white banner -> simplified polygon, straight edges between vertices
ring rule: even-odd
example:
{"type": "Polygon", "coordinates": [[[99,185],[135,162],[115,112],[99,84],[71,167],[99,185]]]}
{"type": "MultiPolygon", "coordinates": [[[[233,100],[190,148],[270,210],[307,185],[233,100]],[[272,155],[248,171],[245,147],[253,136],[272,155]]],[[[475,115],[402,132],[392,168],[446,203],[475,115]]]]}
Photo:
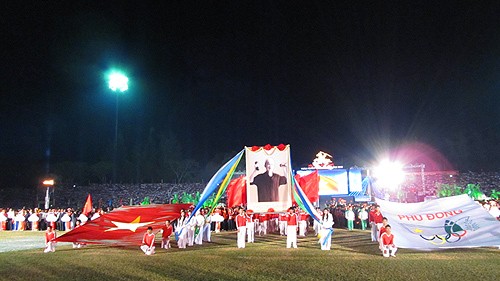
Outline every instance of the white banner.
{"type": "Polygon", "coordinates": [[[399,203],[386,201],[377,199],[376,201],[380,206],[383,216],[388,218],[388,222],[391,227],[394,238],[395,245],[402,248],[427,249],[471,247],[494,246],[500,246],[500,222],[488,213],[484,208],[474,201],[467,195],[449,197],[418,203],[399,203]]]}
{"type": "Polygon", "coordinates": [[[282,151],[276,147],[272,147],[268,150],[262,147],[254,151],[251,147],[246,147],[246,164],[247,186],[247,207],[255,212],[266,212],[271,208],[277,212],[286,211],[291,205],[291,195],[290,162],[290,148],[288,144],[282,151]]]}

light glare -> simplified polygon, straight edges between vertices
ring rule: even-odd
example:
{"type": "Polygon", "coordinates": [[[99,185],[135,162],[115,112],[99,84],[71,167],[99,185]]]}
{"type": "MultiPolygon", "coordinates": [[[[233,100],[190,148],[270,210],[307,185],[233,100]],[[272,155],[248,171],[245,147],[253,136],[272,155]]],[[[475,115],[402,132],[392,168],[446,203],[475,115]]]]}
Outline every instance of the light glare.
{"type": "Polygon", "coordinates": [[[128,90],[128,77],[120,73],[111,73],[109,76],[109,88],[114,91],[120,90],[118,91],[122,92],[128,90]]]}
{"type": "Polygon", "coordinates": [[[377,179],[378,184],[384,188],[388,188],[389,189],[394,190],[403,182],[404,178],[403,165],[397,162],[392,162],[388,160],[385,160],[381,162],[374,172],[374,175],[377,179]]]}

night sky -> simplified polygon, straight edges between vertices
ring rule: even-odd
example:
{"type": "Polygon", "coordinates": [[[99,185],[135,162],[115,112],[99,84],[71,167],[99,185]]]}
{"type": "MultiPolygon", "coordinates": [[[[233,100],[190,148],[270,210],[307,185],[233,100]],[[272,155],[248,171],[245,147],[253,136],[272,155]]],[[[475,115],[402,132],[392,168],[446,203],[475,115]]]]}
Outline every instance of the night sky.
{"type": "Polygon", "coordinates": [[[244,146],[290,144],[294,166],[310,163],[319,149],[332,154],[335,162],[345,166],[362,165],[378,157],[379,153],[407,144],[424,144],[439,151],[458,170],[498,170],[500,166],[500,1],[346,1],[342,4],[337,1],[163,1],[154,5],[148,1],[67,1],[57,4],[51,1],[3,2],[0,8],[1,65],[0,104],[0,152],[2,184],[30,177],[22,172],[27,166],[43,167],[46,162],[54,163],[64,161],[96,162],[113,141],[115,120],[115,94],[108,89],[105,74],[111,68],[122,69],[130,77],[129,90],[119,98],[119,133],[129,146],[142,145],[152,130],[177,138],[182,144],[182,154],[204,164],[218,154],[237,152],[244,146]]]}

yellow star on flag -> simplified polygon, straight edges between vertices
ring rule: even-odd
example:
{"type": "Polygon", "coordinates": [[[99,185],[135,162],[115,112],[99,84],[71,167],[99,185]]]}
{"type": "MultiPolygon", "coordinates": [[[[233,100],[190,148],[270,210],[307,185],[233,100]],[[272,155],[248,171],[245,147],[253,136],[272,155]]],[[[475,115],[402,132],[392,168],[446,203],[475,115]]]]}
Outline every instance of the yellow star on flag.
{"type": "Polygon", "coordinates": [[[105,230],[105,232],[109,231],[122,230],[129,230],[133,232],[134,232],[140,227],[154,223],[154,221],[152,222],[145,222],[141,223],[140,220],[140,216],[139,216],[131,222],[129,223],[121,222],[111,221],[116,227],[105,230]]]}

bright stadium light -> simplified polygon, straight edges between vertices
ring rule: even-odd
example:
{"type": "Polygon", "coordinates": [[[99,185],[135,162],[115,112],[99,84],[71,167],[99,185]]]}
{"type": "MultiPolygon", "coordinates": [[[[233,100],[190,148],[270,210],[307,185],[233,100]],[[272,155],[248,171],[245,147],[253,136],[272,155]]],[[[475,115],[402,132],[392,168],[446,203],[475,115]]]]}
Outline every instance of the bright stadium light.
{"type": "Polygon", "coordinates": [[[108,80],[108,85],[111,90],[115,92],[118,90],[118,91],[123,92],[127,90],[128,90],[128,81],[129,81],[128,77],[118,72],[114,72],[109,75],[108,80]]]}
{"type": "Polygon", "coordinates": [[[384,160],[374,169],[374,175],[377,179],[378,184],[382,187],[389,189],[394,190],[403,182],[404,178],[403,165],[397,162],[392,162],[388,160],[384,160]]]}

